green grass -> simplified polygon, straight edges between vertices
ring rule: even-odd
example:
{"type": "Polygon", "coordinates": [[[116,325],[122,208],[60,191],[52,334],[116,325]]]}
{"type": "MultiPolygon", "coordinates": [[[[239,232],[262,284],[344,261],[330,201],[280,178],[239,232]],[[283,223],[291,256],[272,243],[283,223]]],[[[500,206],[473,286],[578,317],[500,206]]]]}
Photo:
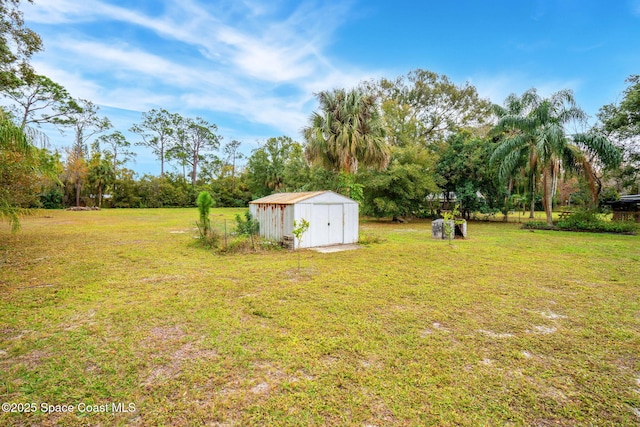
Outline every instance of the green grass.
{"type": "MultiPolygon", "coordinates": [[[[297,273],[297,255],[283,250],[241,255],[217,255],[192,245],[197,209],[162,209],[83,212],[44,211],[22,220],[22,231],[12,236],[6,224],[0,224],[0,402],[62,405],[134,403],[135,413],[0,413],[0,425],[203,425],[226,426],[275,425],[476,426],[511,425],[612,426],[637,425],[640,392],[640,236],[521,230],[516,223],[470,222],[468,240],[432,241],[429,222],[394,223],[362,220],[361,231],[371,243],[356,251],[325,254],[302,251],[302,270],[297,273]]],[[[233,228],[233,217],[243,209],[214,209],[213,222],[233,228]]]]}

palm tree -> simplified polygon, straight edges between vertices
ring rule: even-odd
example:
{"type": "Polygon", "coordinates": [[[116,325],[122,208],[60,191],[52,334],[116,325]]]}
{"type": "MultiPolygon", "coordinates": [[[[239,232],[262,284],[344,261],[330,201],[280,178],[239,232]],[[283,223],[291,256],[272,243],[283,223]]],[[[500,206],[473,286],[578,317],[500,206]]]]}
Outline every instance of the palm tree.
{"type": "Polygon", "coordinates": [[[32,157],[34,152],[33,146],[29,143],[28,136],[7,117],[4,110],[0,109],[0,220],[7,219],[12,228],[12,231],[16,231],[20,228],[19,216],[27,211],[21,208],[16,201],[20,196],[20,183],[18,179],[31,165],[24,161],[32,157]]]}
{"type": "MultiPolygon", "coordinates": [[[[504,134],[503,142],[510,139],[510,143],[502,143],[494,152],[491,158],[492,162],[501,163],[498,171],[500,180],[512,182],[511,180],[520,170],[526,181],[526,187],[530,197],[530,218],[534,218],[535,208],[535,192],[539,180],[538,157],[535,150],[535,135],[510,128],[505,129],[496,126],[496,131],[504,134]]],[[[527,106],[533,102],[537,96],[536,89],[530,89],[519,97],[514,94],[509,95],[504,102],[504,106],[493,105],[493,112],[500,119],[510,116],[520,117],[528,113],[527,106]]]]}
{"type": "Polygon", "coordinates": [[[598,170],[597,163],[609,168],[619,167],[623,159],[623,152],[602,134],[592,131],[593,132],[575,134],[571,136],[572,145],[569,145],[570,150],[564,157],[563,164],[567,169],[581,173],[585,176],[590,187],[592,200],[591,201],[592,206],[596,207],[598,203],[598,198],[601,188],[601,176],[598,176],[598,170]]]}
{"type": "Polygon", "coordinates": [[[98,206],[100,209],[105,189],[115,181],[115,173],[111,162],[106,159],[103,159],[98,155],[92,162],[88,169],[87,179],[93,190],[96,196],[98,206]]]}
{"type": "Polygon", "coordinates": [[[339,89],[332,91],[324,91],[317,94],[320,105],[319,112],[314,112],[310,118],[310,125],[302,130],[307,143],[306,156],[309,162],[322,164],[326,169],[341,172],[351,176],[357,172],[359,165],[381,169],[385,168],[388,164],[390,156],[390,151],[386,141],[386,132],[379,109],[373,96],[365,94],[358,90],[347,91],[343,89],[339,89]]]}
{"type": "Polygon", "coordinates": [[[523,94],[519,99],[519,108],[500,117],[495,130],[508,133],[492,154],[491,161],[500,162],[499,173],[502,177],[511,176],[522,164],[523,158],[527,158],[527,164],[530,175],[530,185],[534,188],[536,176],[540,175],[543,189],[543,205],[545,210],[547,223],[552,225],[552,202],[558,179],[563,165],[565,169],[584,173],[590,182],[594,177],[594,162],[598,161],[607,166],[612,166],[621,161],[621,155],[618,149],[603,136],[595,133],[583,133],[568,135],[565,130],[565,125],[575,120],[585,120],[585,114],[576,104],[572,91],[564,90],[554,93],[548,98],[541,98],[534,88],[523,94]]]}

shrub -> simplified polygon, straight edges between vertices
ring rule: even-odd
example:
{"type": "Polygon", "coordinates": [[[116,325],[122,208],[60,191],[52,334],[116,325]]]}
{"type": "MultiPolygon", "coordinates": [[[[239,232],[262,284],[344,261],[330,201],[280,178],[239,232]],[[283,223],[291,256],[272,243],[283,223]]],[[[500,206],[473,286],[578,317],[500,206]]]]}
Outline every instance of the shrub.
{"type": "Polygon", "coordinates": [[[546,221],[528,221],[523,224],[521,228],[526,229],[551,230],[556,228],[547,224],[546,221]]]}
{"type": "Polygon", "coordinates": [[[253,219],[251,214],[248,210],[244,214],[244,220],[238,213],[235,218],[237,224],[236,228],[236,232],[241,235],[251,236],[259,234],[259,222],[255,219],[253,219]]]}
{"type": "Polygon", "coordinates": [[[255,249],[255,239],[254,237],[258,235],[259,231],[259,223],[257,220],[253,219],[249,211],[246,211],[244,215],[244,220],[238,213],[235,217],[237,225],[236,228],[236,232],[240,235],[249,236],[251,243],[252,248],[255,249]]]}
{"type": "Polygon", "coordinates": [[[198,196],[197,203],[199,214],[199,220],[196,224],[200,233],[200,238],[205,245],[209,247],[217,247],[220,240],[220,236],[218,232],[211,227],[211,222],[209,217],[210,209],[214,203],[213,199],[209,193],[203,190],[198,196]]]}
{"type": "Polygon", "coordinates": [[[63,209],[63,202],[64,194],[59,188],[53,188],[40,195],[40,203],[44,209],[63,209]]]}
{"type": "Polygon", "coordinates": [[[565,219],[557,223],[557,227],[562,230],[583,231],[603,232],[624,233],[633,233],[637,232],[637,227],[635,223],[622,221],[606,221],[601,218],[598,213],[592,210],[582,210],[574,213],[565,219]]]}
{"type": "Polygon", "coordinates": [[[596,211],[590,210],[580,210],[573,213],[568,217],[559,221],[552,226],[547,225],[546,222],[538,221],[530,221],[524,224],[521,228],[530,229],[550,229],[570,231],[602,232],[628,234],[636,234],[639,226],[633,222],[625,221],[604,221],[596,211]]]}

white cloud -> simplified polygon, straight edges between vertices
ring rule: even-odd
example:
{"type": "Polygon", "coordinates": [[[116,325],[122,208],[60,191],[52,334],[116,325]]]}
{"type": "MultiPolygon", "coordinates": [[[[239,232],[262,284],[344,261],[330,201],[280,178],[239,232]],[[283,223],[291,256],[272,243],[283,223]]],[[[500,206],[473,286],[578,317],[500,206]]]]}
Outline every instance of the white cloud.
{"type": "Polygon", "coordinates": [[[164,108],[186,115],[198,115],[219,125],[232,139],[252,136],[260,129],[272,129],[260,139],[285,134],[297,139],[315,104],[314,92],[339,87],[354,87],[363,80],[381,76],[347,66],[337,66],[325,54],[335,30],[348,16],[348,4],[300,3],[292,11],[286,2],[261,3],[228,0],[212,3],[189,0],[160,2],[153,16],[133,7],[127,9],[101,1],[49,0],[26,12],[27,21],[39,23],[38,31],[44,38],[46,50],[34,63],[36,70],[65,86],[74,97],[90,99],[100,105],[140,112],[155,108],[164,108]],[[102,34],[100,29],[106,21],[111,28],[123,28],[122,33],[102,34]],[[129,37],[142,29],[151,33],[151,40],[129,37]],[[220,117],[235,117],[230,125],[219,122],[220,117]],[[94,23],[96,31],[88,34],[85,23],[94,23]],[[247,129],[238,127],[244,120],[247,129]]]}
{"type": "Polygon", "coordinates": [[[95,15],[95,4],[89,1],[83,2],[78,2],[71,0],[50,0],[46,2],[39,2],[32,5],[27,5],[24,10],[26,20],[30,22],[47,24],[52,25],[61,24],[89,20],[95,15]]]}
{"type": "Polygon", "coordinates": [[[302,47],[294,45],[272,44],[232,29],[228,28],[221,31],[218,39],[232,48],[232,60],[240,69],[246,75],[263,80],[274,82],[280,82],[299,79],[309,76],[314,72],[314,64],[310,61],[308,52],[302,47]]]}
{"type": "Polygon", "coordinates": [[[93,100],[96,102],[102,87],[99,83],[87,79],[82,76],[80,72],[69,71],[66,69],[58,68],[55,63],[42,61],[38,59],[32,62],[32,64],[37,73],[47,76],[54,81],[63,85],[73,97],[93,100]]]}

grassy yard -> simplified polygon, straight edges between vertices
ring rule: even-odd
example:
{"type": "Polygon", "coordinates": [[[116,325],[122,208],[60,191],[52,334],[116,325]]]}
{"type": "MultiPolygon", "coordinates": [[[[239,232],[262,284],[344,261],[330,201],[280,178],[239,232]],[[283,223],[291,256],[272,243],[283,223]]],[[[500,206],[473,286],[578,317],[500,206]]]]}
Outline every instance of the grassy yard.
{"type": "MultiPolygon", "coordinates": [[[[0,402],[36,405],[37,413],[0,412],[0,425],[269,426],[281,425],[374,426],[632,426],[640,423],[640,236],[521,230],[517,224],[493,222],[469,223],[469,239],[452,243],[431,240],[429,222],[401,224],[362,220],[360,233],[386,239],[356,251],[325,254],[303,251],[301,272],[297,273],[297,256],[285,250],[243,255],[216,255],[192,245],[197,210],[159,210],[45,211],[23,220],[22,231],[12,236],[6,223],[0,224],[0,402]],[[45,405],[73,405],[74,413],[55,412],[66,408],[45,405]]],[[[242,210],[214,210],[214,221],[221,223],[242,210]]]]}

